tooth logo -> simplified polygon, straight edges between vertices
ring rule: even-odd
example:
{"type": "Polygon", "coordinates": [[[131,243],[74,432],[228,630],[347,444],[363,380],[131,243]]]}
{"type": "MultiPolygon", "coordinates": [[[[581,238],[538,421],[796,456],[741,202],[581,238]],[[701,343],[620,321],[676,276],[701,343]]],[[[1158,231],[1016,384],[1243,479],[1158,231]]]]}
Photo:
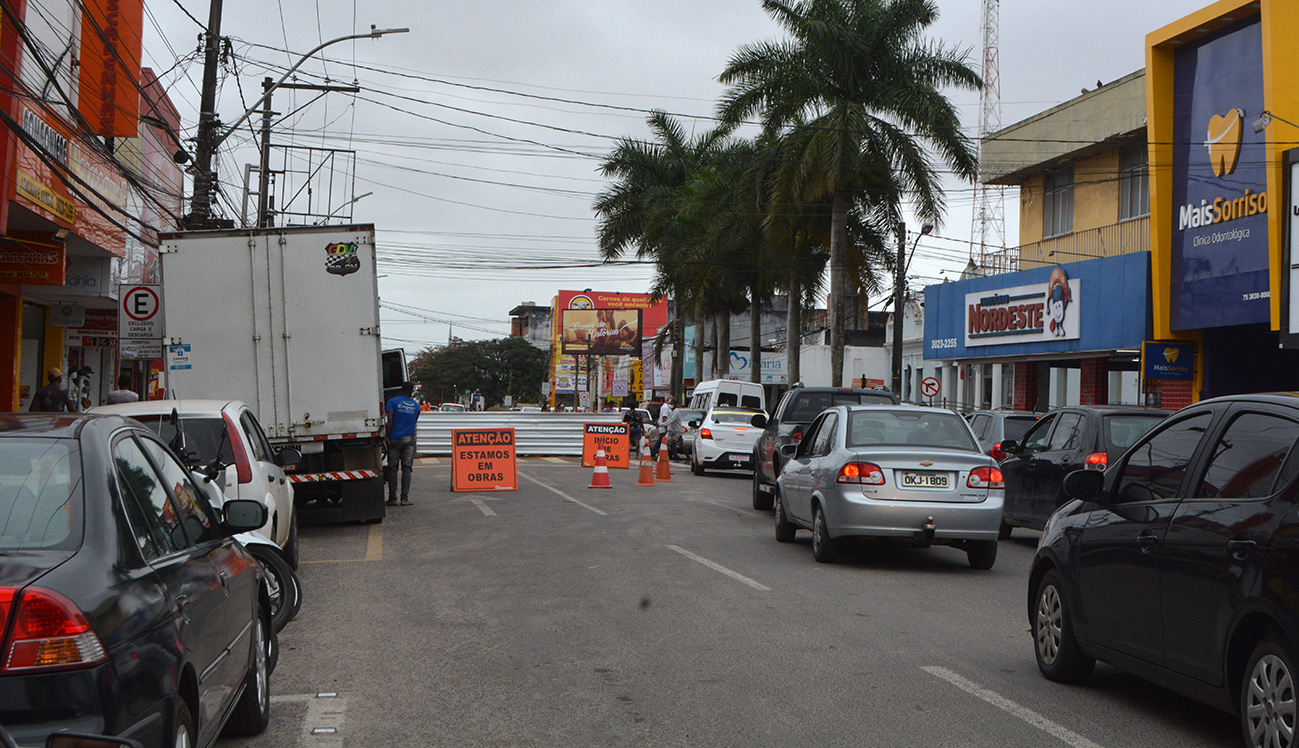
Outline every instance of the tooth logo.
{"type": "Polygon", "coordinates": [[[1240,150],[1244,115],[1243,111],[1237,108],[1224,115],[1214,115],[1209,118],[1206,146],[1213,171],[1217,178],[1231,174],[1236,168],[1240,150]]]}
{"type": "Polygon", "coordinates": [[[1163,352],[1167,363],[1171,364],[1176,363],[1179,356],[1180,351],[1178,348],[1166,347],[1163,352]]]}

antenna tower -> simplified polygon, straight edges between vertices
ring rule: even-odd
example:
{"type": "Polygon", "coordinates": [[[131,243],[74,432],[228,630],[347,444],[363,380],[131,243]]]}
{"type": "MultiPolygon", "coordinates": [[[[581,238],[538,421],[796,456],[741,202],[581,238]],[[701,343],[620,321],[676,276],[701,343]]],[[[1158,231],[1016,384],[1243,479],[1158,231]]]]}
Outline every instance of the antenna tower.
{"type": "MultiPolygon", "coordinates": [[[[983,58],[982,77],[984,86],[981,93],[979,125],[978,129],[980,164],[982,164],[982,144],[985,137],[1001,128],[1000,88],[999,81],[999,0],[982,0],[981,25],[983,36],[983,58]]],[[[971,251],[971,261],[982,273],[988,265],[989,250],[999,250],[1005,247],[1004,186],[983,184],[981,176],[975,183],[971,251]]]]}

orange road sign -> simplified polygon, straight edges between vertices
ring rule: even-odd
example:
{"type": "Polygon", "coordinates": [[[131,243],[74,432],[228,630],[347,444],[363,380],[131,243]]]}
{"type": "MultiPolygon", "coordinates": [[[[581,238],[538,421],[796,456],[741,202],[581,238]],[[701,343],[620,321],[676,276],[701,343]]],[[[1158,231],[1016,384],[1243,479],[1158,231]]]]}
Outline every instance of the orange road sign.
{"type": "Polygon", "coordinates": [[[583,467],[592,467],[595,463],[595,452],[604,448],[608,468],[630,469],[629,441],[630,426],[626,423],[584,423],[583,467]]]}
{"type": "Polygon", "coordinates": [[[515,432],[514,428],[487,428],[483,429],[453,429],[452,434],[452,490],[456,492],[477,492],[518,490],[515,432]]]}

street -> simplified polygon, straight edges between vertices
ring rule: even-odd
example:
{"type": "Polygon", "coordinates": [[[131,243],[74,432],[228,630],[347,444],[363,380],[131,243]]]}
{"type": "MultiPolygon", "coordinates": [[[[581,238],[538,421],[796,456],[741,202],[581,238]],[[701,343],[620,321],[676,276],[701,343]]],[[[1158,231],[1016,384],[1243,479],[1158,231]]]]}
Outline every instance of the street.
{"type": "Polygon", "coordinates": [[[771,513],[751,510],[749,473],[696,475],[675,464],[672,482],[637,488],[635,470],[611,470],[614,490],[587,490],[592,471],[575,458],[521,458],[517,493],[451,494],[449,458],[420,458],[415,473],[411,507],[391,508],[382,524],[303,527],[301,577],[305,598],[301,613],[280,635],[281,658],[272,679],[272,725],[258,738],[219,741],[219,746],[353,748],[364,746],[990,746],[1157,747],[1234,746],[1239,743],[1236,719],[1102,665],[1084,687],[1057,686],[1038,675],[1028,631],[1025,584],[1037,534],[1020,530],[1002,544],[992,571],[972,571],[962,551],[850,546],[835,566],[814,563],[806,531],[792,545],[775,542],[771,513]]]}

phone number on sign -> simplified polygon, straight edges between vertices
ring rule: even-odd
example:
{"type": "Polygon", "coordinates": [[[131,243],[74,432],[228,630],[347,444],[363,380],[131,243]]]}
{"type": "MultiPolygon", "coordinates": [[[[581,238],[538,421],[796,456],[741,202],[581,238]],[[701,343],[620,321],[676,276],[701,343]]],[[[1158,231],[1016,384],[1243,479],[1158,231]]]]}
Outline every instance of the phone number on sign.
{"type": "Polygon", "coordinates": [[[930,345],[931,349],[944,349],[955,348],[958,346],[958,342],[956,338],[945,338],[941,339],[936,339],[932,340],[930,345]]]}

